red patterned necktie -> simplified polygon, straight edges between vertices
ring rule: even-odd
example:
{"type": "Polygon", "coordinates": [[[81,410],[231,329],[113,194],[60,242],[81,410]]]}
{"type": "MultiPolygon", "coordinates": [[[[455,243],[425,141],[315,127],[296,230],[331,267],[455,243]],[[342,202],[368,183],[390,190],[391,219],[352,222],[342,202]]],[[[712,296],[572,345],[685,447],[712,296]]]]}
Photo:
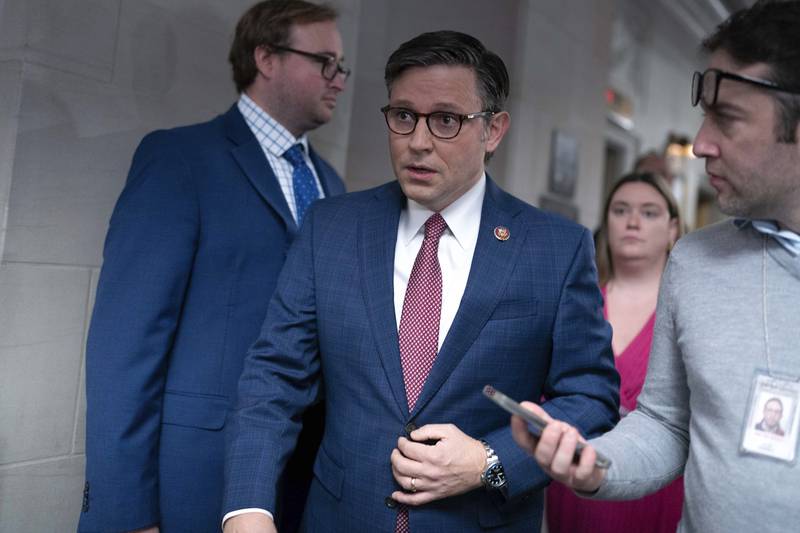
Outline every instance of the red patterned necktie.
{"type": "MultiPolygon", "coordinates": [[[[421,392],[438,352],[438,342],[442,300],[442,276],[438,258],[438,246],[440,238],[447,226],[441,215],[436,213],[425,222],[425,237],[418,253],[410,275],[402,310],[398,335],[403,375],[409,410],[412,411],[421,392]]],[[[396,533],[409,533],[408,509],[402,505],[397,516],[396,533]]]]}

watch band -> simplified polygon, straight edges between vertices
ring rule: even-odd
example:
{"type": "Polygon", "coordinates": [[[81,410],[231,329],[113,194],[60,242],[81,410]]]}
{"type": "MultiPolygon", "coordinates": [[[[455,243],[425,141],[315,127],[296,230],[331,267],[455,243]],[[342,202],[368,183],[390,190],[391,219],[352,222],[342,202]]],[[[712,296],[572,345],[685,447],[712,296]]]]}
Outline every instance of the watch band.
{"type": "Polygon", "coordinates": [[[486,441],[479,440],[484,447],[486,454],[486,465],[481,475],[481,481],[484,487],[488,489],[498,489],[503,487],[506,483],[503,467],[496,453],[486,441]]]}

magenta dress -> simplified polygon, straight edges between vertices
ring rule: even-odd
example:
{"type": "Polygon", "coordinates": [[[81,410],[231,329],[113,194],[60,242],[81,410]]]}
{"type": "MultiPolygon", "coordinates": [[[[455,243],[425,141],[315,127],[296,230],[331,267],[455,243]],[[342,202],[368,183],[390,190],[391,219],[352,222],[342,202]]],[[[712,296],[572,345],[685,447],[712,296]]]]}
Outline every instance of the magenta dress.
{"type": "MultiPolygon", "coordinates": [[[[683,478],[678,478],[669,485],[656,493],[634,501],[599,501],[580,498],[560,483],[554,482],[548,487],[546,499],[548,533],[579,533],[583,532],[602,533],[675,533],[680,518],[683,500],[683,478]]],[[[614,358],[621,379],[620,390],[621,413],[626,413],[635,409],[637,397],[641,391],[645,378],[655,319],[655,312],[641,330],[621,354],[614,358]]],[[[603,311],[607,319],[607,308],[603,311]]],[[[602,291],[605,298],[605,287],[602,291]]]]}

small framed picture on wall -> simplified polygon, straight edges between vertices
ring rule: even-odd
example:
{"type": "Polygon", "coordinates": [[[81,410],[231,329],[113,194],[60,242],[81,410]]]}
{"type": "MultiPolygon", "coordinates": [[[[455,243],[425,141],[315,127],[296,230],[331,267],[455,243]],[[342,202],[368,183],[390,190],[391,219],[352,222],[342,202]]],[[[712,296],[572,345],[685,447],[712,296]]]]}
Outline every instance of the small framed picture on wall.
{"type": "Polygon", "coordinates": [[[551,152],[549,172],[549,181],[548,192],[569,199],[574,195],[578,172],[578,142],[574,137],[557,129],[553,131],[551,143],[551,152]]]}

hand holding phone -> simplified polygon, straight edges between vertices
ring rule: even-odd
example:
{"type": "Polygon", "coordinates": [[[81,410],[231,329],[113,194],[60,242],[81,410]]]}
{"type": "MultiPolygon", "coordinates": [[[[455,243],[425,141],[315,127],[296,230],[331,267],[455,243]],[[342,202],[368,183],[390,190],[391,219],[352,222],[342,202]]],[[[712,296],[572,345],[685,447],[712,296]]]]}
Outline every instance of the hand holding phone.
{"type": "MultiPolygon", "coordinates": [[[[536,438],[540,437],[547,423],[546,421],[532,412],[524,408],[518,403],[499,391],[495,389],[490,385],[486,385],[483,389],[483,394],[488,398],[507,411],[524,419],[528,424],[528,431],[536,438]]],[[[612,461],[598,453],[594,464],[599,468],[606,469],[610,467],[612,461]]],[[[581,453],[585,446],[584,443],[578,442],[575,451],[572,462],[578,464],[581,453]]]]}

